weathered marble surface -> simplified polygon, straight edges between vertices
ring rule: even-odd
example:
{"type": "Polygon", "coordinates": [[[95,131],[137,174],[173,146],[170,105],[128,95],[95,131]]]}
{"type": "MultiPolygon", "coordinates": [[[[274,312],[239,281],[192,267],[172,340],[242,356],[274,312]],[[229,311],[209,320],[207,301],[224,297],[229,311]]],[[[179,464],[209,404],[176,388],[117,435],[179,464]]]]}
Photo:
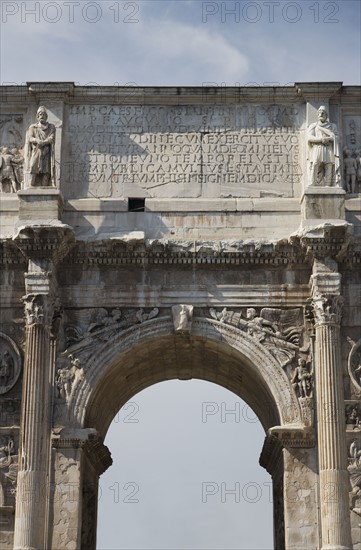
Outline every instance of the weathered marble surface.
{"type": "Polygon", "coordinates": [[[109,424],[124,403],[149,385],[170,379],[204,379],[224,386],[249,403],[265,428],[265,441],[260,460],[273,479],[276,550],[360,550],[361,485],[360,481],[361,417],[360,339],[361,321],[361,212],[359,162],[361,138],[360,88],[334,83],[305,83],[283,88],[235,89],[161,88],[137,89],[77,87],[70,83],[34,84],[3,88],[0,133],[0,250],[0,512],[5,519],[0,525],[0,543],[6,548],[95,549],[98,478],[111,464],[110,451],[102,444],[109,424]],[[24,150],[26,130],[34,123],[39,105],[44,105],[56,135],[53,149],[56,171],[51,186],[24,189],[24,150]],[[308,134],[322,105],[337,129],[340,146],[340,185],[310,185],[308,134]],[[32,491],[49,473],[49,479],[37,502],[32,491]],[[128,198],[143,199],[133,212],[128,198]]]}
{"type": "Polygon", "coordinates": [[[292,197],[297,193],[301,177],[300,158],[300,129],[304,116],[304,106],[260,105],[224,106],[128,106],[91,104],[69,106],[64,130],[67,149],[65,161],[67,169],[65,194],[71,197],[110,197],[133,196],[175,198],[265,196],[292,197]]]}

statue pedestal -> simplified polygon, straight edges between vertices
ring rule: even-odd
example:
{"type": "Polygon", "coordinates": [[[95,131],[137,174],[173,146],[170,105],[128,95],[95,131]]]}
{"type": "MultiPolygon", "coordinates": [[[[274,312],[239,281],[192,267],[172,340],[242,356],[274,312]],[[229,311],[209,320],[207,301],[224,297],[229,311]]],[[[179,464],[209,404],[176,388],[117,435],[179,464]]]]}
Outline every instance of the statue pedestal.
{"type": "Polygon", "coordinates": [[[61,193],[57,188],[49,187],[45,187],[41,188],[31,188],[18,191],[19,203],[19,221],[27,221],[38,222],[42,224],[51,222],[55,220],[60,220],[64,201],[61,193]]]}
{"type": "Polygon", "coordinates": [[[311,186],[306,188],[301,199],[302,227],[307,227],[317,225],[321,223],[328,222],[332,223],[336,220],[345,220],[345,197],[346,193],[342,188],[336,187],[315,187],[311,186]]]}

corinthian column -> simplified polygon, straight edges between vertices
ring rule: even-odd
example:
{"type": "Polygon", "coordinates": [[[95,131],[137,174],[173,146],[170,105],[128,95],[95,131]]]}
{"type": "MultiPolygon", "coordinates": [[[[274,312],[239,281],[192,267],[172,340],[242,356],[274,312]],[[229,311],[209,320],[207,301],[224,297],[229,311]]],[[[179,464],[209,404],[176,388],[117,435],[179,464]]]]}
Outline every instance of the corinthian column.
{"type": "Polygon", "coordinates": [[[51,350],[50,343],[54,301],[51,289],[51,273],[46,271],[34,269],[25,275],[27,291],[32,291],[24,296],[26,331],[26,336],[21,421],[21,433],[19,459],[19,468],[17,486],[14,549],[19,550],[45,550],[46,524],[50,437],[51,410],[50,405],[50,387],[51,350]]]}
{"type": "Polygon", "coordinates": [[[349,550],[351,546],[351,537],[349,507],[348,503],[349,481],[346,460],[346,449],[344,411],[344,402],[340,342],[340,328],[342,301],[340,296],[320,292],[320,287],[334,286],[335,277],[341,278],[338,274],[313,275],[313,308],[315,320],[315,372],[318,427],[318,445],[320,488],[320,510],[322,537],[322,550],[349,550]],[[332,280],[327,281],[330,276],[332,280]]]}

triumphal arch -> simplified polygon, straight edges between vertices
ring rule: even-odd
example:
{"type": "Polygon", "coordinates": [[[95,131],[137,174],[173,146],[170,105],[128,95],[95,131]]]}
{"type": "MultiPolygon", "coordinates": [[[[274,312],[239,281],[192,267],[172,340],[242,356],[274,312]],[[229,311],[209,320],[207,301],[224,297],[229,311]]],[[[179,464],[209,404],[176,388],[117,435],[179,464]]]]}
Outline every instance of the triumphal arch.
{"type": "Polygon", "coordinates": [[[2,87],[0,124],[1,280],[0,372],[0,545],[5,550],[90,550],[96,547],[97,488],[99,476],[111,465],[111,453],[103,443],[110,423],[119,409],[139,391],[162,380],[199,378],[223,385],[251,405],[266,430],[260,462],[272,476],[274,500],[274,547],[278,550],[333,550],[360,549],[361,497],[361,88],[336,82],[298,84],[282,87],[218,87],[176,88],[83,87],[67,82],[2,87]]]}

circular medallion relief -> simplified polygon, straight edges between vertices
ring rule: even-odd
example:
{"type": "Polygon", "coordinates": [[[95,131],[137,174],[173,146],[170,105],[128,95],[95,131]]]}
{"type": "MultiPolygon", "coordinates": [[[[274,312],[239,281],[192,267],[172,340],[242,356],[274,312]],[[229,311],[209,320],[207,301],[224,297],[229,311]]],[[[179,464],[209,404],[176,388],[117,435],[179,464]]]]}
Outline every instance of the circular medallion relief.
{"type": "Polygon", "coordinates": [[[350,352],[348,362],[348,368],[350,376],[355,386],[361,391],[361,339],[356,343],[354,344],[350,352]]]}
{"type": "Polygon", "coordinates": [[[21,370],[21,357],[20,352],[15,342],[8,336],[0,331],[0,395],[8,392],[16,383],[19,377],[21,370]]]}

